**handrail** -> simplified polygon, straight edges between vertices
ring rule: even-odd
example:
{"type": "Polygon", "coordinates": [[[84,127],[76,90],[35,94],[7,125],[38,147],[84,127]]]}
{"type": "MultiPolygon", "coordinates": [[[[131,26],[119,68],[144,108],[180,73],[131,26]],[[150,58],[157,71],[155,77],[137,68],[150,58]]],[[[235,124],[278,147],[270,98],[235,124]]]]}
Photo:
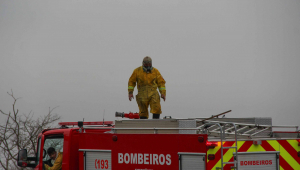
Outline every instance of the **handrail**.
{"type": "MultiPolygon", "coordinates": [[[[225,135],[221,132],[223,132],[223,130],[222,126],[218,123],[207,123],[204,125],[215,125],[219,126],[220,132],[221,146],[221,162],[223,163],[223,137],[226,137],[222,135],[225,135]]],[[[223,165],[221,166],[221,170],[223,170],[223,165]]]]}
{"type": "MultiPolygon", "coordinates": [[[[149,128],[122,128],[106,127],[101,127],[103,126],[97,127],[83,126],[84,129],[106,129],[123,130],[201,130],[204,126],[206,124],[204,124],[200,126],[199,126],[196,128],[155,128],[157,127],[149,128]]],[[[275,126],[270,126],[261,125],[262,127],[271,128],[269,127],[273,127],[275,126]]],[[[221,123],[228,124],[233,123],[231,122],[223,122],[221,123]]],[[[245,126],[249,125],[251,124],[248,124],[245,126]]],[[[214,122],[210,122],[213,123],[214,125],[214,122]]],[[[218,129],[220,128],[219,126],[218,129]]],[[[209,123],[205,123],[207,124],[209,123]]],[[[237,131],[239,131],[238,129],[237,131]]],[[[242,135],[241,133],[240,135],[242,135]]]]}
{"type": "MultiPolygon", "coordinates": [[[[100,129],[106,129],[121,130],[202,130],[199,128],[155,128],[157,127],[149,128],[110,128],[112,127],[108,128],[105,127],[100,129]]],[[[98,129],[100,128],[85,127],[83,128],[86,129],[98,129]]]]}

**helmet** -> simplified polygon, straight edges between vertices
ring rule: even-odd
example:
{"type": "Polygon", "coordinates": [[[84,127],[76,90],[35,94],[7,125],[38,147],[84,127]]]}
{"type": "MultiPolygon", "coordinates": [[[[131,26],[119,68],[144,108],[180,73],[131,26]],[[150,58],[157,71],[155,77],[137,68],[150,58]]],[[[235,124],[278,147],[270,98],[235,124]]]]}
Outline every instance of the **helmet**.
{"type": "Polygon", "coordinates": [[[144,57],[142,64],[143,68],[143,70],[146,72],[151,72],[152,68],[153,70],[152,63],[152,59],[148,56],[144,57]]]}
{"type": "Polygon", "coordinates": [[[145,58],[144,56],[143,63],[147,64],[145,63],[151,63],[152,65],[152,60],[149,56],[146,56],[145,58]]]}

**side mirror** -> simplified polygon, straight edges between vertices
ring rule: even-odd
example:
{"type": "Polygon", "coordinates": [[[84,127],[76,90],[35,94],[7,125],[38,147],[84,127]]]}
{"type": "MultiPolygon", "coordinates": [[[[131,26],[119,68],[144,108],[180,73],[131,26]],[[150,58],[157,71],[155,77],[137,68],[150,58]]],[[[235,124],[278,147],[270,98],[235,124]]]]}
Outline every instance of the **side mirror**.
{"type": "Polygon", "coordinates": [[[19,151],[18,156],[17,162],[18,166],[23,167],[27,167],[27,149],[23,149],[19,151]]]}
{"type": "Polygon", "coordinates": [[[23,149],[19,151],[17,161],[17,165],[21,167],[34,167],[37,165],[34,163],[32,164],[28,162],[32,161],[35,161],[36,159],[36,157],[27,157],[27,149],[23,149]]]}

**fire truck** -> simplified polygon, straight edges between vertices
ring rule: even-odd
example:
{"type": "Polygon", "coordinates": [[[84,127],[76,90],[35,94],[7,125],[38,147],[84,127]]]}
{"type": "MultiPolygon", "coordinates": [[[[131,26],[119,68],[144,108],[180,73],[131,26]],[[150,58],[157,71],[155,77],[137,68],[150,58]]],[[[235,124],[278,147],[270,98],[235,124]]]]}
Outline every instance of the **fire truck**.
{"type": "Polygon", "coordinates": [[[121,116],[131,118],[112,121],[80,122],[59,122],[60,128],[48,129],[43,130],[39,135],[37,141],[37,152],[35,157],[28,157],[26,148],[19,151],[17,162],[20,167],[31,167],[37,170],[43,170],[45,162],[50,159],[46,152],[49,147],[52,147],[63,155],[62,166],[61,170],[179,170],[229,170],[233,169],[242,170],[264,169],[265,170],[300,170],[300,132],[297,126],[276,126],[272,125],[272,118],[266,117],[240,118],[218,118],[224,113],[208,118],[199,118],[177,119],[169,117],[164,117],[164,119],[139,119],[137,114],[129,113],[121,116]]]}

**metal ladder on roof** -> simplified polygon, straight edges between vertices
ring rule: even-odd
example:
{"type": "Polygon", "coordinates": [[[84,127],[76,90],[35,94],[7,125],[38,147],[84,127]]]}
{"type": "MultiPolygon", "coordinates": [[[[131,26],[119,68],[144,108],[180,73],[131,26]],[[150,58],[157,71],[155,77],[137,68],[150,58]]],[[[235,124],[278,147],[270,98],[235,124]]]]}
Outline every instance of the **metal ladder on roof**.
{"type": "Polygon", "coordinates": [[[235,123],[225,122],[227,123],[206,123],[200,126],[204,127],[208,126],[206,129],[208,129],[207,130],[211,128],[216,127],[218,127],[213,130],[220,130],[220,134],[221,144],[221,167],[217,167],[216,169],[218,170],[219,169],[223,170],[223,167],[227,164],[234,164],[234,166],[230,168],[238,170],[238,152],[237,133],[237,129],[235,123]],[[225,140],[225,136],[226,132],[232,131],[234,128],[235,140],[235,146],[224,147],[223,144],[223,140],[225,140]],[[226,149],[234,149],[235,151],[234,161],[230,162],[224,162],[223,158],[224,150],[226,149]],[[226,125],[233,125],[227,128],[226,129],[226,125]],[[208,125],[212,125],[210,126],[208,125]]]}
{"type": "Polygon", "coordinates": [[[263,125],[253,124],[235,123],[229,122],[213,121],[209,121],[209,123],[215,123],[215,124],[219,123],[220,125],[224,130],[221,132],[219,127],[215,125],[214,125],[208,128],[212,130],[209,130],[211,136],[222,136],[222,134],[225,140],[226,136],[228,138],[236,138],[236,136],[238,136],[242,138],[264,137],[271,137],[272,134],[271,133],[267,135],[261,136],[256,136],[268,130],[272,131],[272,125],[263,125]],[[227,127],[226,129],[224,126],[225,124],[227,127]],[[228,127],[227,125],[232,125],[228,127]]]}

